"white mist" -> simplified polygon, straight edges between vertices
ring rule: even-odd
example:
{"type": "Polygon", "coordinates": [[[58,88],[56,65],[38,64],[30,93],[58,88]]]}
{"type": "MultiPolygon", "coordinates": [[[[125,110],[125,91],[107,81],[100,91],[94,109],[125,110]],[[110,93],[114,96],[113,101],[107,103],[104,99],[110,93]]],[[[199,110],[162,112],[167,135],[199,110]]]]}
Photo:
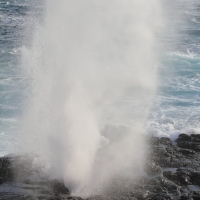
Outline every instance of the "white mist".
{"type": "Polygon", "coordinates": [[[109,184],[113,177],[133,176],[142,171],[145,149],[144,139],[138,135],[144,132],[143,128],[156,87],[156,68],[157,60],[154,48],[156,43],[155,31],[161,22],[160,4],[158,0],[131,0],[127,1],[117,0],[89,0],[85,1],[71,0],[47,0],[45,17],[43,25],[38,25],[33,33],[33,41],[30,48],[23,48],[22,66],[32,81],[31,92],[25,106],[21,131],[21,149],[25,152],[39,155],[38,162],[43,163],[52,178],[61,178],[69,189],[76,194],[89,194],[94,193],[109,184]],[[101,129],[107,123],[118,125],[129,125],[132,129],[123,134],[123,129],[116,138],[115,131],[109,130],[108,136],[101,134],[101,129]]]}

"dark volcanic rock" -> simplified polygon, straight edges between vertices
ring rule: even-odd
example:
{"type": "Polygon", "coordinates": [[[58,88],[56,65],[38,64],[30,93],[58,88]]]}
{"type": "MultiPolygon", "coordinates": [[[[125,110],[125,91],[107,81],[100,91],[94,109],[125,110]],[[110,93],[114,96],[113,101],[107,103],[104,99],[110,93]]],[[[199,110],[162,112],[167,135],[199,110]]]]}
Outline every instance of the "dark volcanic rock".
{"type": "Polygon", "coordinates": [[[67,189],[69,188],[66,188],[62,182],[58,181],[54,181],[53,184],[53,190],[55,194],[55,195],[64,194],[69,195],[70,193],[71,192],[67,189]]]}
{"type": "MultiPolygon", "coordinates": [[[[139,179],[132,182],[125,182],[125,184],[119,184],[119,189],[114,190],[114,193],[109,193],[105,195],[98,195],[85,198],[88,200],[164,200],[200,200],[200,135],[193,135],[180,134],[175,144],[168,138],[160,138],[152,137],[148,138],[149,149],[148,150],[148,158],[146,162],[145,175],[139,179]]],[[[24,178],[22,178],[24,174],[31,177],[37,172],[33,169],[29,169],[31,165],[31,161],[22,162],[23,158],[19,156],[7,156],[0,159],[0,188],[6,185],[14,184],[16,180],[21,183],[23,183],[20,189],[27,190],[32,190],[34,194],[30,194],[10,192],[0,190],[0,199],[16,200],[20,199],[39,200],[64,200],[68,199],[75,200],[81,200],[84,198],[71,196],[69,191],[60,180],[49,180],[43,177],[41,181],[37,182],[24,178]],[[15,169],[17,165],[17,170],[15,169]]],[[[112,187],[115,188],[116,182],[114,182],[112,187]]]]}
{"type": "Polygon", "coordinates": [[[179,147],[193,150],[197,152],[200,152],[200,135],[191,134],[190,136],[185,134],[180,134],[176,142],[177,142],[177,146],[179,146],[179,147]]]}
{"type": "Polygon", "coordinates": [[[144,184],[143,186],[148,188],[151,194],[150,196],[142,199],[164,199],[168,198],[175,199],[198,199],[200,194],[200,157],[199,150],[200,140],[200,135],[193,135],[189,136],[185,134],[180,134],[176,142],[177,145],[167,138],[155,138],[153,137],[149,139],[150,148],[149,151],[149,159],[147,162],[147,167],[146,171],[148,176],[150,176],[153,174],[148,172],[154,172],[154,178],[151,178],[148,184],[154,185],[150,188],[144,184]],[[155,181],[156,175],[163,175],[163,181],[155,181]],[[159,187],[163,189],[159,191],[154,189],[159,188],[159,187]],[[160,165],[160,170],[157,170],[160,165]],[[159,197],[160,194],[163,197],[159,197]]]}
{"type": "Polygon", "coordinates": [[[0,184],[1,184],[8,181],[12,181],[14,177],[13,172],[12,166],[12,162],[14,158],[15,157],[9,156],[5,156],[7,157],[0,158],[0,184]]]}
{"type": "Polygon", "coordinates": [[[193,172],[193,170],[190,174],[190,179],[192,184],[200,186],[200,171],[196,172],[193,172]]]}
{"type": "Polygon", "coordinates": [[[184,155],[194,155],[195,153],[195,151],[188,149],[180,149],[179,152],[180,152],[184,155]]]}

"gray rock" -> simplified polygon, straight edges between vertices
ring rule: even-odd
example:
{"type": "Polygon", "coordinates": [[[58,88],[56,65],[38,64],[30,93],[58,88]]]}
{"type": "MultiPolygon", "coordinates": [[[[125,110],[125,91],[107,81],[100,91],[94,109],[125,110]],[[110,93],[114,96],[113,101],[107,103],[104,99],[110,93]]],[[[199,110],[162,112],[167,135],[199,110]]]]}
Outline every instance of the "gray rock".
{"type": "MultiPolygon", "coordinates": [[[[200,199],[200,151],[199,147],[200,143],[200,135],[193,134],[189,136],[185,134],[180,134],[175,144],[168,138],[161,138],[149,137],[148,140],[149,148],[148,155],[148,159],[146,160],[145,175],[133,183],[131,181],[120,183],[114,182],[112,186],[113,188],[118,187],[111,193],[108,192],[104,195],[98,195],[85,198],[88,200],[119,200],[117,199],[126,200],[168,200],[172,199],[189,200],[193,200],[200,199]]],[[[0,183],[2,187],[6,184],[13,184],[16,180],[21,183],[26,184],[26,188],[32,189],[37,191],[37,195],[20,194],[9,192],[0,192],[0,199],[13,199],[48,200],[64,200],[68,199],[75,200],[82,200],[83,198],[70,195],[70,191],[65,187],[61,180],[49,180],[48,177],[42,176],[41,181],[35,182],[32,180],[26,178],[26,176],[31,176],[39,172],[31,168],[31,160],[27,159],[26,157],[10,155],[0,159],[0,183]],[[34,186],[38,184],[38,188],[34,186]]],[[[124,129],[109,127],[117,132],[115,140],[118,134],[122,134],[124,129]]],[[[107,134],[106,129],[104,134],[107,134]]]]}

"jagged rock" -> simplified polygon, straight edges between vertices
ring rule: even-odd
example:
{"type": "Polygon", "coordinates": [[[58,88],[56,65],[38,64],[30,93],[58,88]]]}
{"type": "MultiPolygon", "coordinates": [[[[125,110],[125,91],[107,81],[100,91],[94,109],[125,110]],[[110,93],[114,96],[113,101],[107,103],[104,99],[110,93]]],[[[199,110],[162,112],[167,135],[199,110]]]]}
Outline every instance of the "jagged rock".
{"type": "Polygon", "coordinates": [[[14,176],[13,177],[12,162],[14,158],[9,156],[5,156],[7,157],[0,158],[0,183],[1,184],[8,181],[12,181],[14,176]]]}
{"type": "Polygon", "coordinates": [[[180,185],[180,183],[178,179],[177,174],[176,172],[168,171],[164,171],[163,174],[163,176],[169,180],[170,180],[177,184],[178,185],[180,185]]]}
{"type": "Polygon", "coordinates": [[[0,184],[4,184],[2,183],[4,182],[2,177],[0,177],[0,184]]]}
{"type": "Polygon", "coordinates": [[[179,199],[180,200],[193,200],[193,198],[188,196],[189,195],[181,195],[179,199]]]}
{"type": "Polygon", "coordinates": [[[177,169],[176,176],[177,174],[177,180],[178,180],[180,185],[186,185],[190,184],[190,171],[185,169],[177,169]]]}
{"type": "Polygon", "coordinates": [[[189,141],[187,142],[191,141],[191,136],[190,136],[186,134],[183,134],[183,133],[179,135],[177,139],[177,142],[182,141],[189,141]]]}
{"type": "MultiPolygon", "coordinates": [[[[199,147],[200,143],[200,135],[193,134],[189,136],[185,134],[180,134],[175,144],[168,138],[162,138],[148,137],[149,144],[148,151],[148,159],[146,160],[145,175],[133,183],[124,182],[126,183],[119,185],[115,181],[112,186],[114,189],[116,184],[118,188],[111,193],[107,192],[105,196],[102,195],[92,196],[85,199],[90,200],[119,200],[117,199],[126,200],[177,200],[193,200],[200,199],[200,151],[199,147]]],[[[0,199],[13,199],[46,200],[64,200],[68,199],[75,200],[83,200],[84,198],[73,196],[70,195],[69,191],[60,180],[48,180],[47,177],[38,182],[24,178],[20,178],[24,175],[32,177],[33,174],[38,173],[35,169],[29,169],[31,165],[31,161],[19,156],[10,155],[0,159],[0,184],[4,185],[3,183],[9,184],[15,180],[21,182],[26,185],[27,188],[37,190],[38,194],[34,196],[35,195],[18,194],[10,192],[0,192],[0,199]],[[34,186],[38,184],[38,187],[34,186]],[[17,170],[15,169],[17,165],[17,170]]],[[[121,134],[121,129],[115,129],[121,134]]]]}
{"type": "Polygon", "coordinates": [[[181,149],[178,151],[184,155],[194,155],[195,153],[195,151],[188,149],[181,149]]]}
{"type": "Polygon", "coordinates": [[[149,176],[154,176],[155,175],[162,174],[162,170],[160,166],[159,166],[154,163],[150,163],[146,165],[148,166],[147,167],[146,171],[149,176]]]}
{"type": "Polygon", "coordinates": [[[70,193],[69,189],[65,187],[63,183],[60,181],[54,181],[53,184],[53,190],[56,195],[63,194],[69,195],[70,193]]]}
{"type": "MultiPolygon", "coordinates": [[[[152,190],[149,188],[153,196],[152,200],[153,199],[162,199],[169,198],[165,196],[167,190],[167,194],[170,194],[170,198],[173,197],[173,199],[193,199],[193,197],[198,199],[198,195],[191,193],[191,188],[196,188],[195,191],[200,191],[199,183],[200,177],[199,178],[200,171],[200,167],[199,165],[200,161],[200,157],[199,152],[197,148],[200,143],[200,135],[193,135],[189,136],[185,134],[181,134],[178,138],[176,142],[177,142],[177,146],[171,142],[168,138],[149,138],[150,150],[150,155],[149,155],[151,159],[148,160],[147,166],[149,167],[149,171],[155,172],[154,176],[159,175],[159,172],[156,172],[156,166],[160,166],[163,172],[164,181],[157,182],[155,181],[152,182],[153,188],[152,190]],[[161,194],[162,196],[161,198],[157,197],[155,188],[159,185],[161,189],[164,188],[157,193],[161,194]],[[186,149],[185,146],[180,146],[184,142],[190,145],[186,149]],[[152,160],[155,164],[155,169],[152,171],[152,164],[148,164],[152,162],[152,160]],[[196,146],[191,146],[190,142],[191,143],[196,146]]],[[[143,187],[147,187],[146,185],[143,187]]],[[[151,199],[149,195],[149,199],[151,199]]]]}
{"type": "Polygon", "coordinates": [[[190,179],[193,184],[196,185],[200,186],[200,172],[191,172],[190,175],[190,179]]]}
{"type": "Polygon", "coordinates": [[[200,152],[200,135],[191,134],[190,136],[185,134],[180,134],[176,141],[177,142],[177,146],[179,147],[193,150],[197,152],[200,152]]]}
{"type": "Polygon", "coordinates": [[[200,198],[200,192],[193,191],[191,192],[190,192],[189,196],[194,200],[199,200],[200,198]]]}

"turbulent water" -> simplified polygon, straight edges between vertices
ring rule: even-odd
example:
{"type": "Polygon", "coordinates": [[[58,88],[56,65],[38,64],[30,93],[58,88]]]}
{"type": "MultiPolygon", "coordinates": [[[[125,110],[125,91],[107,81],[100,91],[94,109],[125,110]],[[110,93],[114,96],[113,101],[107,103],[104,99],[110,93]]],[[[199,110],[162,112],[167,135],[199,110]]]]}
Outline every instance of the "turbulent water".
{"type": "Polygon", "coordinates": [[[199,124],[200,117],[199,115],[200,103],[199,98],[200,84],[199,80],[200,76],[200,61],[199,37],[200,31],[200,17],[199,13],[200,5],[198,1],[175,1],[172,7],[168,1],[165,1],[166,8],[165,12],[167,13],[166,28],[167,28],[165,36],[162,40],[165,46],[160,59],[158,89],[154,105],[147,124],[147,130],[151,133],[160,136],[170,137],[174,139],[181,133],[200,133],[199,124]]]}
{"type": "Polygon", "coordinates": [[[14,151],[13,145],[14,145],[17,139],[16,136],[16,132],[19,122],[19,117],[22,112],[22,103],[24,98],[27,94],[27,77],[23,76],[20,68],[21,58],[21,51],[25,37],[27,42],[29,37],[25,36],[23,30],[32,28],[31,23],[32,19],[41,12],[42,7],[41,3],[37,5],[37,1],[26,1],[22,0],[18,1],[4,1],[4,0],[0,2],[0,69],[0,133],[0,155],[4,155],[10,153],[14,151]]]}
{"type": "MultiPolygon", "coordinates": [[[[200,3],[196,0],[191,1],[187,0],[182,1],[176,0],[172,2],[165,0],[162,6],[163,27],[160,24],[160,30],[156,30],[156,44],[154,48],[158,55],[156,87],[156,92],[149,112],[144,110],[147,103],[143,104],[144,108],[138,109],[140,99],[152,98],[148,93],[139,95],[130,87],[126,90],[121,98],[121,103],[119,100],[106,107],[106,111],[101,116],[100,126],[110,123],[113,113],[116,115],[120,112],[124,118],[124,125],[134,127],[139,122],[138,117],[148,113],[148,119],[145,123],[146,134],[169,137],[175,139],[177,135],[183,132],[190,134],[194,132],[200,134],[200,102],[199,98],[200,84],[200,17],[200,3]]],[[[17,145],[21,139],[17,134],[21,129],[21,121],[24,116],[24,108],[30,107],[27,102],[33,95],[36,88],[32,88],[32,77],[36,82],[37,88],[44,88],[37,97],[32,99],[32,102],[37,102],[33,105],[32,110],[36,109],[40,100],[41,95],[49,94],[50,87],[45,87],[39,84],[48,84],[52,74],[59,77],[64,76],[63,71],[58,71],[58,73],[51,68],[45,68],[42,75],[48,75],[42,82],[37,82],[41,77],[35,78],[24,72],[24,67],[29,68],[27,60],[23,60],[27,50],[32,44],[33,38],[42,37],[43,32],[36,29],[46,23],[43,21],[44,5],[42,1],[28,0],[2,0],[0,3],[0,101],[0,155],[4,155],[10,153],[14,153],[17,145]],[[42,33],[37,35],[31,33],[42,33]]],[[[89,67],[86,71],[81,72],[81,81],[89,88],[88,91],[93,93],[95,98],[99,98],[99,94],[107,92],[116,94],[113,90],[115,84],[119,89],[120,93],[126,87],[126,83],[121,90],[121,86],[118,82],[118,77],[112,70],[113,76],[105,74],[106,88],[97,92],[89,85],[90,81],[98,85],[105,87],[105,82],[99,81],[98,76],[105,76],[99,69],[99,73],[93,72],[94,78],[87,81],[89,67]],[[110,82],[106,79],[112,79],[110,82]]],[[[70,88],[74,90],[75,102],[68,101],[67,112],[74,114],[73,105],[75,110],[80,103],[79,100],[84,97],[83,103],[87,97],[80,86],[77,84],[70,88]]],[[[54,84],[55,96],[52,101],[58,104],[48,112],[56,114],[59,107],[63,103],[61,94],[57,89],[59,85],[61,93],[65,88],[61,88],[62,79],[57,78],[58,82],[54,84]]],[[[138,58],[138,63],[142,60],[149,59],[148,56],[153,56],[141,46],[139,53],[133,49],[138,58]],[[145,55],[140,55],[142,51],[145,55]]],[[[144,68],[145,71],[139,70],[140,78],[133,76],[142,83],[148,85],[148,68],[144,68]]],[[[41,109],[33,118],[41,117],[41,123],[47,123],[52,117],[47,120],[43,120],[42,116],[47,116],[43,111],[49,106],[44,103],[39,105],[41,109]]],[[[36,65],[40,62],[40,54],[44,47],[40,45],[40,51],[34,51],[28,58],[32,64],[35,58],[38,58],[36,65]]],[[[54,40],[61,43],[62,37],[62,33],[56,31],[63,22],[55,21],[53,25],[56,33],[59,37],[54,40]]],[[[120,81],[125,82],[126,78],[129,85],[136,82],[132,81],[129,73],[121,74],[120,81]]],[[[61,118],[52,118],[57,123],[55,127],[62,133],[63,123],[58,120],[61,118]]],[[[102,41],[102,50],[105,51],[103,44],[110,41],[108,36],[104,41],[104,37],[98,36],[102,41]]],[[[87,111],[87,115],[82,116],[93,121],[93,113],[87,111]]],[[[56,62],[55,50],[50,50],[51,58],[56,62]]],[[[102,59],[108,63],[107,56],[101,53],[98,59],[102,59]]],[[[31,115],[28,115],[28,120],[22,123],[28,123],[29,128],[33,126],[30,121],[31,115]]],[[[58,3],[58,7],[52,6],[52,10],[61,8],[60,17],[63,13],[62,7],[58,3]]],[[[121,125],[121,119],[115,117],[113,123],[121,125]]],[[[76,71],[69,71],[67,78],[73,77],[76,71]]],[[[58,46],[57,51],[67,50],[66,47],[58,46]]],[[[97,26],[94,32],[101,30],[97,25],[90,20],[93,26],[97,26]]],[[[83,60],[89,66],[87,58],[88,54],[85,54],[83,60]]],[[[41,72],[40,69],[35,68],[31,73],[41,72]]],[[[72,59],[77,65],[83,61],[72,59]]],[[[31,134],[27,133],[28,137],[32,137],[32,131],[26,128],[31,134]]],[[[119,47],[116,45],[109,45],[110,49],[119,47]]],[[[87,104],[83,106],[81,112],[85,112],[87,104]]],[[[144,36],[140,36],[138,44],[140,44],[142,40],[144,36]]],[[[83,49],[88,50],[87,45],[82,44],[83,49]]],[[[71,119],[78,122],[79,118],[76,117],[71,119]]],[[[122,52],[114,52],[120,57],[122,52]]],[[[51,24],[45,25],[51,30],[51,24]]],[[[95,43],[97,41],[91,37],[91,41],[95,43]]],[[[69,53],[73,58],[73,50],[69,53]]],[[[68,9],[69,13],[76,11],[68,9]]],[[[115,33],[111,31],[110,34],[115,36],[115,33]]],[[[56,38],[53,34],[48,37],[56,38]]],[[[62,42],[70,45],[69,41],[62,42]]],[[[140,21],[136,23],[139,28],[140,21]]],[[[91,7],[87,11],[92,12],[91,7]]],[[[108,102],[104,100],[103,105],[108,102]]],[[[50,12],[47,15],[51,18],[50,12]]],[[[88,36],[92,36],[92,31],[88,36]]],[[[76,45],[76,40],[72,41],[76,45]]],[[[48,95],[44,98],[50,98],[48,95]]],[[[126,62],[131,60],[125,59],[126,62]]],[[[86,159],[86,164],[89,164],[86,159]]],[[[92,62],[95,60],[88,60],[92,62]]],[[[41,139],[40,143],[43,144],[41,139]]]]}

